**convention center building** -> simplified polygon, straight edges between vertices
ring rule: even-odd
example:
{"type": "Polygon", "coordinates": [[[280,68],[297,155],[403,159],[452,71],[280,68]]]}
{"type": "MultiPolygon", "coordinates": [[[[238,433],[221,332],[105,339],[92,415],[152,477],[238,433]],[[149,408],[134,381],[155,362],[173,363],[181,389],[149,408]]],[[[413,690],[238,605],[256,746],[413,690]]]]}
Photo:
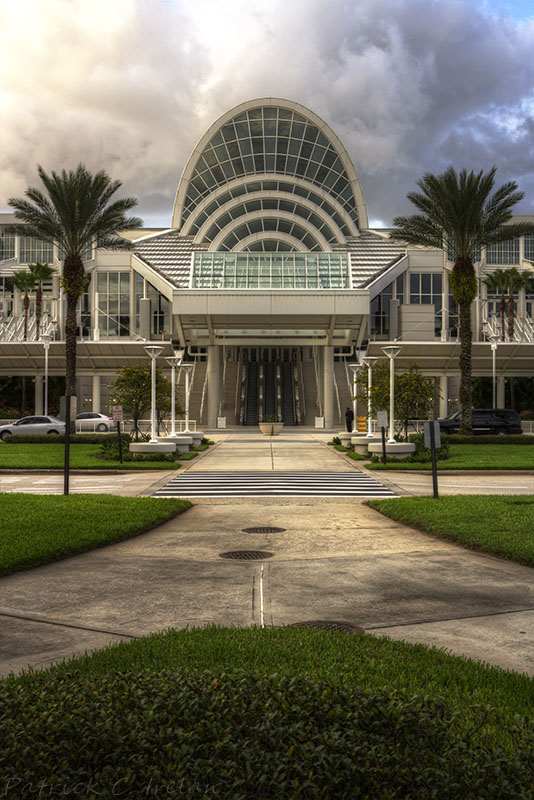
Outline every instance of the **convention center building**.
{"type": "MultiPolygon", "coordinates": [[[[313,112],[295,102],[275,97],[248,101],[226,112],[206,131],[191,154],[179,182],[169,229],[141,229],[124,234],[135,244],[130,253],[95,248],[86,254],[85,266],[91,280],[79,306],[77,411],[109,412],[111,383],[123,366],[149,362],[144,346],[155,343],[164,347],[157,364],[169,375],[166,359],[182,348],[194,365],[191,389],[191,418],[203,427],[250,425],[275,417],[289,425],[341,426],[351,398],[352,375],[349,366],[367,355],[386,359],[382,347],[394,343],[401,348],[394,365],[398,371],[415,362],[426,375],[435,376],[440,389],[439,413],[442,417],[457,406],[459,366],[457,310],[448,288],[448,274],[453,266],[444,251],[404,245],[387,230],[370,228],[363,191],[350,155],[329,125],[313,112]]],[[[42,339],[36,340],[33,291],[26,339],[21,295],[13,286],[13,272],[35,262],[49,262],[58,273],[44,288],[44,313],[40,331],[52,337],[47,353],[47,375],[65,375],[65,302],[59,280],[62,264],[56,247],[31,238],[0,234],[0,375],[30,375],[35,382],[35,414],[42,413],[45,354],[42,339]]],[[[512,341],[499,339],[494,368],[489,336],[500,335],[499,296],[488,292],[484,280],[494,269],[531,268],[534,260],[534,234],[486,248],[476,266],[480,294],[473,305],[473,375],[497,377],[497,406],[504,406],[505,378],[512,376],[534,376],[534,284],[516,294],[516,322],[512,341]]],[[[0,214],[0,230],[14,220],[13,213],[0,214]]],[[[514,216],[514,221],[534,221],[534,216],[514,216]]]]}

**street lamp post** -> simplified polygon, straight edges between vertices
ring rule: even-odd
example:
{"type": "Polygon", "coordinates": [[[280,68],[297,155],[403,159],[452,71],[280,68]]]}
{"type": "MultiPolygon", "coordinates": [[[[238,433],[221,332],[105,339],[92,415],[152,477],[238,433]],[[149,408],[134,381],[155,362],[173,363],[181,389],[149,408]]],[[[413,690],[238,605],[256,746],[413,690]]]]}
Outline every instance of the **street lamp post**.
{"type": "Polygon", "coordinates": [[[388,444],[395,444],[394,433],[394,360],[401,350],[402,348],[398,346],[386,346],[388,347],[381,348],[390,360],[390,410],[389,433],[388,444]]]}
{"type": "Polygon", "coordinates": [[[43,342],[45,354],[45,362],[44,385],[44,415],[47,416],[48,414],[48,361],[49,351],[51,336],[50,334],[41,334],[41,341],[43,342]]]}
{"type": "Polygon", "coordinates": [[[492,333],[489,338],[492,354],[492,395],[493,409],[495,409],[497,405],[497,401],[496,397],[497,393],[496,378],[496,360],[498,340],[498,336],[492,333]]]}
{"type": "Polygon", "coordinates": [[[189,426],[189,401],[190,387],[189,378],[190,374],[193,369],[193,364],[182,364],[181,368],[185,373],[185,428],[184,433],[190,433],[189,426]]]}
{"type": "Polygon", "coordinates": [[[179,351],[175,351],[175,355],[165,359],[171,368],[171,437],[176,437],[175,413],[176,399],[176,369],[181,363],[183,358],[184,352],[183,350],[179,351]]]}
{"type": "Polygon", "coordinates": [[[160,346],[145,346],[144,348],[151,359],[151,438],[148,443],[157,443],[156,432],[156,361],[158,356],[163,352],[164,348],[160,346]]]}
{"type": "Polygon", "coordinates": [[[368,427],[367,438],[373,438],[372,425],[372,369],[377,360],[377,357],[368,357],[363,357],[363,362],[368,368],[368,389],[367,393],[368,411],[368,427]]]}
{"type": "Polygon", "coordinates": [[[353,379],[352,383],[353,403],[353,428],[352,433],[357,434],[357,380],[361,365],[357,363],[352,363],[348,365],[352,371],[353,379]]]}

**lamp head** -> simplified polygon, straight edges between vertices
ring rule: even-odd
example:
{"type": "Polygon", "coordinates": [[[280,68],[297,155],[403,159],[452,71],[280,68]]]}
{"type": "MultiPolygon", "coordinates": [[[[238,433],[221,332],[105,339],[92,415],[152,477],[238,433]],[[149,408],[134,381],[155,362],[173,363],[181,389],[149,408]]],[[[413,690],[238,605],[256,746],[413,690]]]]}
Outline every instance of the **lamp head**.
{"type": "Polygon", "coordinates": [[[396,357],[400,352],[402,348],[400,346],[396,346],[392,345],[393,346],[389,346],[382,348],[383,352],[385,353],[387,357],[391,359],[395,359],[396,357]]]}
{"type": "Polygon", "coordinates": [[[152,359],[156,359],[163,352],[164,348],[160,346],[153,345],[149,345],[144,347],[144,349],[150,357],[152,359]]]}
{"type": "Polygon", "coordinates": [[[356,377],[361,367],[361,365],[357,363],[351,363],[347,365],[352,371],[354,377],[356,377]]]}
{"type": "Polygon", "coordinates": [[[367,356],[362,359],[362,360],[365,365],[369,368],[372,368],[378,359],[377,357],[373,357],[367,356]]]}
{"type": "Polygon", "coordinates": [[[181,357],[175,356],[171,356],[173,357],[169,357],[165,358],[165,360],[169,365],[172,369],[174,369],[180,365],[181,361],[181,357]]]}

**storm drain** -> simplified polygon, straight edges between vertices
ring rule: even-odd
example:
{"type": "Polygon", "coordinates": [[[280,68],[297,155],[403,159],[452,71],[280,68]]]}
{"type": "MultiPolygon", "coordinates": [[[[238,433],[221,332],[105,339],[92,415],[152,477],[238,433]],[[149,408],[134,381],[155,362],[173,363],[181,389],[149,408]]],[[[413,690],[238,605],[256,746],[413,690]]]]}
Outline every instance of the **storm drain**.
{"type": "Polygon", "coordinates": [[[265,526],[263,527],[251,527],[242,529],[243,532],[250,533],[259,533],[263,534],[283,532],[287,529],[277,527],[273,527],[265,526]]]}
{"type": "Polygon", "coordinates": [[[364,631],[364,629],[348,622],[338,621],[312,620],[314,621],[306,621],[294,623],[289,627],[302,627],[338,631],[349,633],[360,633],[364,631]]]}
{"type": "Polygon", "coordinates": [[[275,554],[265,551],[230,551],[218,554],[221,558],[239,560],[260,560],[270,558],[275,554]]]}

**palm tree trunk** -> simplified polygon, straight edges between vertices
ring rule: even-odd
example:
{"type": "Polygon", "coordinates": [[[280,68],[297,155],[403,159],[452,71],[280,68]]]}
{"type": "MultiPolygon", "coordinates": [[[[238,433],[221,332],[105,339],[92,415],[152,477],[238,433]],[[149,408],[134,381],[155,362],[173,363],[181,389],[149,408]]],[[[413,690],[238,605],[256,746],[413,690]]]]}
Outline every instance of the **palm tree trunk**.
{"type": "Polygon", "coordinates": [[[459,303],[459,310],[460,356],[459,360],[460,372],[460,384],[459,399],[462,409],[461,414],[460,433],[465,434],[470,434],[472,430],[472,343],[471,316],[471,303],[459,303]]]}
{"type": "Polygon", "coordinates": [[[28,322],[29,304],[29,296],[26,290],[24,297],[23,303],[24,313],[24,341],[28,340],[27,339],[28,322]]]}
{"type": "Polygon", "coordinates": [[[505,326],[506,300],[504,292],[501,292],[500,305],[501,327],[501,338],[504,343],[505,339],[506,341],[505,326]]]}
{"type": "Polygon", "coordinates": [[[36,304],[35,308],[36,324],[36,340],[40,340],[40,325],[42,306],[42,283],[39,282],[36,292],[36,304]]]}
{"type": "Polygon", "coordinates": [[[510,292],[508,299],[508,339],[510,342],[513,341],[514,331],[514,293],[510,292]]]}
{"type": "Polygon", "coordinates": [[[67,396],[74,396],[76,393],[76,354],[77,336],[76,313],[78,297],[70,291],[66,293],[67,299],[65,334],[66,372],[66,388],[65,392],[67,396]]]}

